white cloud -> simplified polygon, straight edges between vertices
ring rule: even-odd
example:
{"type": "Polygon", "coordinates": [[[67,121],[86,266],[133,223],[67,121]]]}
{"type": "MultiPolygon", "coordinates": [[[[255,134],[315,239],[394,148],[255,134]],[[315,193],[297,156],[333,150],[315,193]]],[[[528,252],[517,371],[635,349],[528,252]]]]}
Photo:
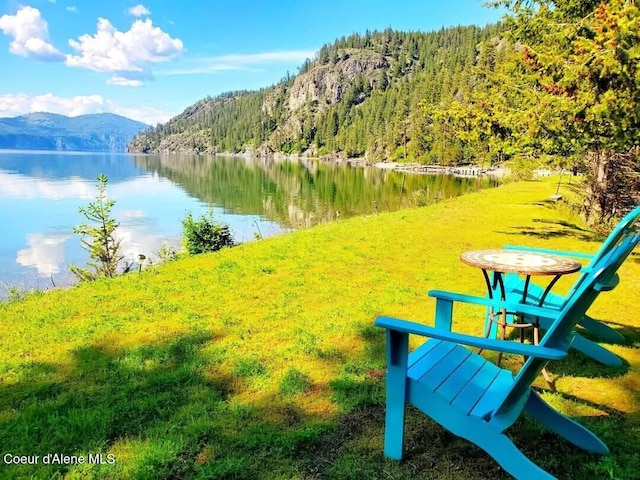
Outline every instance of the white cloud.
{"type": "Polygon", "coordinates": [[[64,263],[64,243],[72,236],[59,233],[47,234],[37,233],[37,234],[27,234],[27,243],[28,247],[17,252],[16,262],[27,267],[35,267],[41,276],[49,276],[59,273],[61,265],[64,263]]]}
{"type": "Polygon", "coordinates": [[[147,9],[144,5],[140,4],[137,5],[129,9],[129,14],[134,16],[137,17],[149,15],[151,14],[150,10],[147,9]]]}
{"type": "Polygon", "coordinates": [[[67,11],[77,13],[78,11],[77,7],[75,6],[67,6],[66,9],[67,11]]]}
{"type": "Polygon", "coordinates": [[[24,6],[18,10],[15,15],[3,15],[0,19],[0,29],[4,34],[13,38],[9,48],[9,52],[25,57],[32,57],[44,61],[61,61],[64,57],[48,40],[48,23],[43,19],[39,10],[29,6],[24,6]]]}
{"type": "Polygon", "coordinates": [[[142,219],[146,217],[146,214],[140,208],[135,210],[123,210],[118,213],[118,219],[121,221],[125,220],[127,221],[131,220],[142,219]]]}
{"type": "Polygon", "coordinates": [[[114,113],[152,125],[165,122],[177,113],[150,107],[135,105],[121,105],[113,101],[104,98],[100,95],[95,95],[68,97],[59,97],[48,93],[40,96],[31,96],[24,94],[11,95],[11,94],[0,95],[0,117],[10,117],[38,111],[54,113],[71,116],[94,113],[114,113]]]}
{"type": "Polygon", "coordinates": [[[173,112],[166,110],[151,107],[137,106],[126,106],[118,105],[111,101],[107,101],[107,109],[106,111],[120,115],[142,122],[148,125],[155,125],[158,123],[164,123],[177,114],[177,112],[173,112]]]}
{"type": "MultiPolygon", "coordinates": [[[[151,259],[158,250],[169,240],[166,235],[158,232],[158,222],[157,218],[148,216],[144,211],[138,210],[126,210],[114,213],[114,215],[119,222],[119,226],[115,233],[116,238],[121,239],[121,253],[127,261],[138,261],[138,255],[142,254],[151,259]]],[[[169,243],[179,244],[179,240],[175,241],[169,243]]]]}
{"type": "Polygon", "coordinates": [[[123,79],[141,82],[152,77],[150,69],[150,64],[164,62],[182,54],[185,50],[181,39],[172,38],[158,27],[154,27],[151,19],[141,20],[136,20],[128,31],[122,32],[116,29],[107,19],[98,18],[97,31],[94,35],[81,35],[78,40],[69,40],[69,45],[80,55],[67,55],[65,63],[69,66],[88,69],[99,72],[110,72],[115,74],[110,83],[118,85],[124,85],[123,79]]]}
{"type": "Polygon", "coordinates": [[[100,95],[78,96],[67,98],[54,96],[52,93],[36,96],[29,96],[25,94],[9,95],[0,95],[0,117],[15,116],[32,112],[48,112],[61,114],[69,116],[75,116],[90,113],[96,113],[105,107],[105,101],[100,95]]]}
{"type": "MultiPolygon", "coordinates": [[[[72,199],[91,200],[95,198],[95,183],[93,179],[89,181],[83,178],[75,177],[54,180],[26,175],[6,172],[0,169],[0,196],[6,198],[29,199],[47,199],[51,200],[72,199]]],[[[122,199],[134,195],[152,194],[162,198],[174,194],[176,187],[170,181],[160,182],[151,176],[133,178],[127,181],[110,185],[109,190],[110,197],[122,199]]],[[[116,218],[135,223],[135,219],[141,217],[140,211],[132,210],[123,215],[119,213],[116,218]]]]}
{"type": "Polygon", "coordinates": [[[120,76],[115,76],[107,80],[107,83],[111,85],[124,86],[135,87],[142,86],[144,83],[140,80],[131,79],[120,76]]]}
{"type": "Polygon", "coordinates": [[[258,67],[263,64],[274,64],[292,62],[304,62],[307,58],[314,58],[315,52],[308,50],[292,50],[288,51],[278,51],[247,54],[231,54],[198,59],[192,66],[181,69],[167,70],[157,72],[158,75],[177,75],[202,74],[238,70],[253,72],[262,71],[258,67]]]}

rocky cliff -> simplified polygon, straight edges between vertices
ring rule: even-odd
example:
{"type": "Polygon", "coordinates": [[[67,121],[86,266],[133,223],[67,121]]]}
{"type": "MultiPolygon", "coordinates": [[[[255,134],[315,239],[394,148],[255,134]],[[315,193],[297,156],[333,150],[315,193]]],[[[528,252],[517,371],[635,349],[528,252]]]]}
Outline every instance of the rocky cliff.
{"type": "Polygon", "coordinates": [[[425,106],[437,104],[446,99],[463,98],[473,82],[471,68],[478,55],[478,44],[499,34],[500,26],[476,27],[445,28],[437,32],[400,32],[389,30],[353,35],[322,47],[314,59],[306,61],[295,76],[288,75],[276,85],[255,92],[239,91],[206,98],[189,107],[168,122],[132,140],[127,149],[132,152],[193,153],[250,152],[266,155],[276,152],[320,155],[367,156],[374,160],[403,158],[423,161],[429,147],[425,133],[425,106]]]}

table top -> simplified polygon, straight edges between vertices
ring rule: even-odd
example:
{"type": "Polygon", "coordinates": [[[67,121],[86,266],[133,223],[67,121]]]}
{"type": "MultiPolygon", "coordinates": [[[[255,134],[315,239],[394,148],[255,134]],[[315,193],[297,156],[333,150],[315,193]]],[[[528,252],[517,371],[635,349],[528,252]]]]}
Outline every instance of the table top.
{"type": "Polygon", "coordinates": [[[505,273],[509,272],[527,275],[559,275],[577,272],[582,266],[581,264],[568,258],[556,255],[515,250],[497,249],[483,250],[470,251],[462,253],[460,258],[465,264],[482,269],[505,273]]]}

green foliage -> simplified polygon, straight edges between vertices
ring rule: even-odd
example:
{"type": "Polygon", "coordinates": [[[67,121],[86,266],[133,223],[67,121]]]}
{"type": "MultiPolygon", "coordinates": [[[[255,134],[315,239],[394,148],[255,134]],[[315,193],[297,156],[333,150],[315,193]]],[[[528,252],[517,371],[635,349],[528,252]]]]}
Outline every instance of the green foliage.
{"type": "Polygon", "coordinates": [[[547,0],[530,1],[512,0],[498,2],[512,9],[513,14],[507,22],[511,43],[518,46],[509,60],[498,67],[503,83],[493,86],[494,98],[502,98],[502,107],[520,146],[538,155],[545,153],[580,159],[587,177],[583,206],[584,215],[593,222],[607,222],[613,215],[636,204],[639,199],[638,171],[640,167],[637,153],[640,125],[640,9],[636,1],[616,0],[605,1],[547,0]],[[633,181],[620,181],[631,176],[633,181]]]}
{"type": "Polygon", "coordinates": [[[167,244],[163,244],[156,254],[160,260],[164,263],[177,260],[180,255],[173,247],[167,244]]]}
{"type": "Polygon", "coordinates": [[[531,180],[534,176],[534,170],[539,167],[539,163],[536,158],[533,158],[521,155],[516,155],[509,163],[509,167],[510,175],[513,180],[531,180]]]}
{"type": "MultiPolygon", "coordinates": [[[[91,281],[100,278],[110,278],[118,275],[118,267],[123,258],[120,252],[121,240],[115,238],[114,234],[119,224],[111,215],[111,209],[115,204],[115,200],[107,199],[106,188],[108,180],[106,175],[100,174],[97,178],[97,194],[94,201],[89,203],[88,207],[80,207],[80,211],[91,224],[84,223],[74,227],[73,232],[82,236],[81,243],[83,248],[89,252],[90,260],[88,264],[89,268],[82,268],[75,265],[70,266],[70,271],[75,274],[80,281],[91,281]]],[[[124,271],[129,271],[130,265],[124,267],[124,271]]]]}
{"type": "Polygon", "coordinates": [[[220,223],[214,219],[213,212],[211,209],[207,214],[204,214],[197,219],[194,219],[190,211],[182,221],[183,229],[184,243],[187,251],[190,255],[216,251],[224,247],[231,247],[235,245],[233,237],[229,229],[228,225],[220,223]]]}
{"type": "Polygon", "coordinates": [[[344,157],[365,157],[369,160],[455,165],[473,163],[488,165],[518,156],[516,176],[525,177],[549,158],[555,167],[577,168],[586,173],[583,207],[586,218],[602,223],[640,201],[640,165],[637,152],[640,123],[640,9],[637,2],[622,0],[499,0],[491,3],[508,7],[512,13],[502,24],[479,27],[455,27],[427,33],[386,30],[350,35],[322,47],[316,59],[304,62],[295,78],[289,75],[277,85],[255,92],[232,92],[203,100],[168,122],[137,138],[132,145],[144,151],[172,148],[211,152],[238,152],[243,151],[326,154],[344,157]],[[328,92],[323,80],[329,73],[341,78],[338,95],[328,92]],[[314,98],[301,99],[300,92],[313,85],[314,98]]]}

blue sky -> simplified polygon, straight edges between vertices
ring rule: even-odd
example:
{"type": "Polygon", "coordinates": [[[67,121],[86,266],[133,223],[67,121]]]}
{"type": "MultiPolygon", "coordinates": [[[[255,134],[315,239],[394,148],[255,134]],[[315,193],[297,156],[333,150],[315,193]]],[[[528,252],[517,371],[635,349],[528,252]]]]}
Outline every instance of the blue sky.
{"type": "Polygon", "coordinates": [[[294,73],[306,58],[312,58],[322,45],[355,32],[387,28],[428,31],[454,25],[482,25],[497,21],[503,12],[484,7],[481,0],[360,0],[292,1],[146,0],[142,3],[126,0],[0,0],[0,117],[14,116],[35,111],[49,111],[73,116],[86,113],[113,112],[151,124],[165,121],[201,98],[231,90],[256,89],[276,83],[289,72],[294,73]]]}

